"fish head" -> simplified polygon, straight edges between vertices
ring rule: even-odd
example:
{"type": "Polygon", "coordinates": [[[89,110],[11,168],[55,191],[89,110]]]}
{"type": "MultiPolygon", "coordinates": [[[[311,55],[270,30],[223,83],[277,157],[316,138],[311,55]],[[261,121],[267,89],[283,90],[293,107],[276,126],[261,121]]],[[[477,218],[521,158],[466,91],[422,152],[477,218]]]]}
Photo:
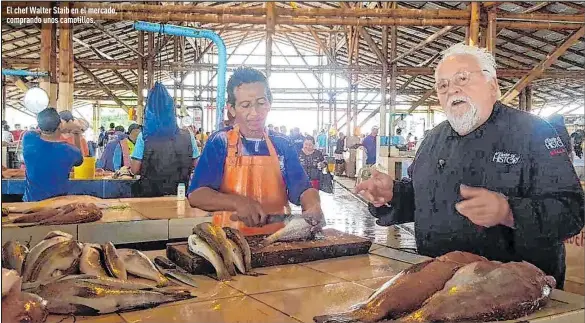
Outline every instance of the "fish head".
{"type": "Polygon", "coordinates": [[[23,313],[21,313],[21,316],[17,322],[22,323],[41,323],[45,321],[49,313],[47,307],[47,301],[38,296],[34,294],[28,293],[23,293],[21,298],[24,302],[23,313]]]}
{"type": "Polygon", "coordinates": [[[56,230],[48,233],[43,239],[44,240],[53,239],[51,238],[58,237],[63,237],[71,239],[74,237],[71,234],[64,232],[56,230]]]}

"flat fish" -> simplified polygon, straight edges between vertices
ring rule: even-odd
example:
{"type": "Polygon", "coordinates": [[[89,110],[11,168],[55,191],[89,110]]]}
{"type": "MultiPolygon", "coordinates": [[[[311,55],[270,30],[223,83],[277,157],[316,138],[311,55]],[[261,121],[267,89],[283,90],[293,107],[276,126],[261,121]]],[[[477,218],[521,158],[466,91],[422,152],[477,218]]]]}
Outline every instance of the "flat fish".
{"type": "Polygon", "coordinates": [[[41,286],[38,292],[38,295],[48,301],[48,309],[50,313],[57,314],[98,315],[137,309],[150,308],[166,303],[183,300],[195,297],[186,291],[167,291],[150,287],[147,289],[126,288],[129,286],[124,284],[102,283],[102,279],[63,279],[41,286]]]}
{"type": "Polygon", "coordinates": [[[236,243],[242,252],[245,270],[246,273],[252,270],[251,250],[249,245],[246,239],[243,235],[239,230],[228,227],[224,227],[223,229],[226,234],[226,237],[236,243]]]}
{"type": "Polygon", "coordinates": [[[59,208],[69,204],[76,203],[93,203],[102,208],[108,207],[109,203],[105,200],[93,196],[85,195],[70,195],[66,196],[62,196],[51,198],[37,202],[31,203],[22,203],[22,205],[15,206],[10,208],[10,213],[28,213],[37,212],[44,209],[51,208],[59,208]]]}
{"type": "Polygon", "coordinates": [[[227,241],[227,237],[223,229],[218,226],[208,222],[204,222],[197,225],[193,228],[193,233],[208,243],[210,247],[220,254],[225,266],[231,276],[235,276],[236,274],[235,266],[229,250],[230,246],[229,242],[227,241]]]}
{"type": "Polygon", "coordinates": [[[204,240],[195,234],[188,236],[188,246],[190,251],[202,257],[212,264],[215,269],[218,280],[223,281],[231,280],[231,276],[226,267],[221,257],[218,252],[211,248],[209,244],[204,240]]]}
{"type": "Polygon", "coordinates": [[[442,290],[436,293],[425,302],[421,308],[401,318],[397,322],[405,323],[432,322],[442,322],[514,320],[532,313],[545,305],[548,301],[556,283],[553,277],[545,275],[541,270],[526,262],[514,262],[502,264],[497,262],[483,262],[466,265],[456,272],[452,279],[447,282],[442,290]]]}
{"type": "Polygon", "coordinates": [[[94,246],[90,244],[84,244],[80,260],[79,267],[81,273],[95,276],[100,277],[108,277],[108,274],[104,268],[101,253],[99,249],[94,246]]]}
{"type": "Polygon", "coordinates": [[[28,253],[28,248],[17,241],[7,241],[2,247],[2,268],[12,269],[16,271],[20,275],[22,274],[24,262],[28,253]]]}
{"type": "Polygon", "coordinates": [[[397,318],[420,307],[425,300],[444,287],[445,283],[450,280],[458,269],[464,266],[463,262],[471,263],[478,261],[487,261],[485,258],[468,253],[456,252],[451,256],[445,255],[440,259],[435,259],[416,264],[398,274],[378,289],[363,303],[357,304],[349,312],[314,317],[315,323],[350,322],[375,322],[384,318],[397,318]],[[449,261],[450,257],[456,261],[449,261]]]}
{"type": "Polygon", "coordinates": [[[117,249],[118,254],[123,261],[127,272],[136,276],[148,279],[157,282],[157,286],[162,287],[168,285],[169,281],[164,275],[160,273],[148,257],[141,252],[137,250],[133,249],[117,249]]]}
{"type": "Polygon", "coordinates": [[[306,221],[303,217],[298,215],[292,217],[286,221],[285,227],[279,230],[273,234],[264,239],[261,244],[262,246],[266,246],[275,242],[280,241],[285,242],[289,241],[308,240],[313,239],[316,233],[322,230],[322,225],[314,226],[306,221]]]}
{"type": "Polygon", "coordinates": [[[102,246],[104,257],[104,263],[107,270],[110,276],[124,280],[128,279],[127,278],[127,271],[123,260],[119,256],[115,247],[111,242],[108,242],[102,246]]]}
{"type": "Polygon", "coordinates": [[[23,279],[23,282],[29,282],[31,275],[39,257],[44,251],[53,246],[59,243],[66,241],[71,240],[72,236],[68,234],[58,231],[53,231],[48,234],[44,239],[35,246],[31,248],[26,258],[22,275],[23,279]]]}
{"type": "Polygon", "coordinates": [[[44,281],[54,277],[75,273],[78,271],[79,259],[82,253],[82,246],[79,242],[72,240],[67,240],[56,244],[46,249],[38,258],[32,270],[30,277],[30,281],[44,281]]]}

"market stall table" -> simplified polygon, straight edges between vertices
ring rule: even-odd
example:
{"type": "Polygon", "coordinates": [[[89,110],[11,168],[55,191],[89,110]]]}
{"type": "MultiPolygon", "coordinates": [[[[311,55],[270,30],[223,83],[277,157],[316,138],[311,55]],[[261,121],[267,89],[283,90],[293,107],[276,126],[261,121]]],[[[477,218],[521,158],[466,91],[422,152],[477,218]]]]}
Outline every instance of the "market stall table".
{"type": "MultiPolygon", "coordinates": [[[[369,254],[357,256],[337,258],[299,264],[260,268],[254,270],[267,275],[255,277],[241,275],[234,277],[232,281],[221,283],[206,276],[194,276],[200,287],[191,289],[197,298],[166,304],[150,309],[92,317],[76,317],[77,323],[186,322],[194,323],[201,322],[302,322],[311,323],[313,316],[347,310],[351,306],[366,299],[372,292],[399,272],[413,264],[421,262],[429,258],[408,253],[373,244],[369,254]]],[[[552,295],[552,299],[546,307],[522,320],[526,322],[582,322],[585,305],[585,297],[555,290],[552,295]]],[[[74,319],[52,314],[46,322],[55,323],[63,319],[62,323],[71,323],[74,319]]],[[[158,255],[164,255],[164,251],[147,251],[147,255],[152,258],[158,255]]]]}

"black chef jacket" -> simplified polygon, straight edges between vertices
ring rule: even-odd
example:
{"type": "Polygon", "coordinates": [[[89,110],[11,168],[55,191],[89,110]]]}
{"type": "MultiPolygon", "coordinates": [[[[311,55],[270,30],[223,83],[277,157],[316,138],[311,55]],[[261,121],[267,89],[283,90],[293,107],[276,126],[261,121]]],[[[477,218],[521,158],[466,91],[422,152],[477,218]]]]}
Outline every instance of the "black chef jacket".
{"type": "Polygon", "coordinates": [[[556,278],[559,289],[563,287],[565,271],[565,252],[563,241],[579,233],[584,224],[584,200],[583,191],[562,142],[552,126],[541,118],[506,106],[497,101],[488,120],[476,130],[465,136],[458,135],[446,121],[435,127],[423,141],[409,170],[410,179],[395,181],[393,200],[388,207],[375,208],[370,204],[370,212],[380,219],[376,222],[381,225],[390,225],[414,221],[417,246],[419,253],[433,257],[457,250],[471,252],[497,261],[528,261],[556,278]],[[476,187],[480,187],[506,195],[514,217],[515,229],[500,225],[488,228],[477,226],[456,211],[455,205],[462,200],[459,190],[461,184],[476,187]]]}

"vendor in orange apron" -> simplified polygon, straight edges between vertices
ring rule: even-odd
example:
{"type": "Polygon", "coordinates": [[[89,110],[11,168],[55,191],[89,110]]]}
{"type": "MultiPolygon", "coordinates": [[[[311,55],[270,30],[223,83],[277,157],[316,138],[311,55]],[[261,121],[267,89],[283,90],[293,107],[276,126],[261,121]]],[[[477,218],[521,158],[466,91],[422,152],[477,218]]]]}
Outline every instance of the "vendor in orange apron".
{"type": "Polygon", "coordinates": [[[269,220],[271,216],[290,213],[289,202],[302,206],[304,217],[315,225],[323,220],[318,191],[311,187],[309,180],[299,161],[297,153],[288,139],[281,134],[265,133],[265,121],[271,106],[271,94],[265,77],[259,71],[249,68],[235,70],[227,85],[229,112],[234,121],[234,126],[217,131],[210,136],[196,168],[188,190],[190,206],[214,213],[213,222],[223,227],[231,227],[239,230],[245,235],[260,235],[274,233],[285,224],[269,220]]]}
{"type": "MultiPolygon", "coordinates": [[[[265,135],[270,156],[243,156],[237,152],[242,150],[239,127],[235,126],[232,130],[227,132],[227,155],[224,167],[224,177],[220,188],[220,192],[245,196],[260,203],[264,214],[289,214],[290,210],[284,181],[281,173],[279,160],[275,149],[269,137],[265,135]]],[[[274,223],[259,227],[249,227],[243,222],[237,220],[237,216],[232,212],[214,212],[213,223],[223,227],[231,227],[239,230],[245,235],[270,234],[285,226],[283,223],[274,223]]]]}

